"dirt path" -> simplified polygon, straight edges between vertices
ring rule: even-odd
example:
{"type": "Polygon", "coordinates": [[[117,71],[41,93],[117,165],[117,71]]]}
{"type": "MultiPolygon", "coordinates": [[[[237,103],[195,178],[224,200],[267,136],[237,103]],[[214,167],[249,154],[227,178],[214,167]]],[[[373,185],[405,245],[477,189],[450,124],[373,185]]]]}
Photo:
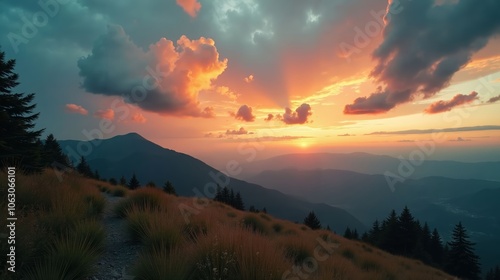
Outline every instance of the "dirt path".
{"type": "Polygon", "coordinates": [[[105,251],[98,261],[95,267],[96,274],[88,278],[90,280],[114,280],[118,279],[122,280],[133,279],[128,273],[136,260],[141,245],[132,243],[125,230],[125,220],[115,216],[112,211],[115,205],[123,198],[121,197],[114,197],[107,194],[103,194],[106,198],[108,202],[104,211],[102,222],[107,235],[105,241],[106,242],[105,251]]]}

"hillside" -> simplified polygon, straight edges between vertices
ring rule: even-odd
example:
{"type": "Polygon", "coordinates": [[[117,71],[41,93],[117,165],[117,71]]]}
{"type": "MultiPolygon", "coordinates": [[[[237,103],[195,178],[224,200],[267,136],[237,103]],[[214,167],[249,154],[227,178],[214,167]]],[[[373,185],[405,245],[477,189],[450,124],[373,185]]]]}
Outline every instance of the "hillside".
{"type": "MultiPolygon", "coordinates": [[[[127,191],[120,187],[70,174],[60,182],[52,171],[47,171],[42,175],[27,177],[18,174],[18,193],[20,214],[29,217],[30,223],[18,229],[18,236],[23,236],[23,249],[17,260],[20,273],[27,273],[29,279],[85,279],[89,276],[100,275],[111,267],[118,278],[135,277],[139,279],[271,279],[295,279],[295,273],[311,279],[454,279],[449,275],[414,260],[391,255],[363,243],[345,239],[329,231],[323,230],[314,231],[302,225],[275,218],[270,215],[239,211],[218,202],[206,201],[201,204],[197,199],[168,195],[155,188],[144,188],[134,191],[127,191]],[[112,222],[121,222],[130,242],[122,248],[110,248],[103,243],[106,238],[109,219],[102,220],[102,211],[110,203],[110,199],[114,201],[112,222]],[[33,242],[37,236],[30,233],[36,228],[55,230],[63,225],[71,234],[58,237],[33,242]],[[179,210],[194,203],[204,206],[186,220],[179,210]],[[102,256],[108,254],[109,249],[121,253],[106,260],[106,267],[102,267],[102,256]],[[46,258],[33,260],[28,257],[36,251],[46,253],[46,258]],[[42,207],[43,211],[36,215],[31,212],[32,207],[42,207]],[[128,263],[121,263],[123,255],[130,255],[128,263]],[[53,242],[57,245],[47,247],[48,251],[37,251],[53,242]],[[98,209],[92,201],[100,201],[98,209]],[[125,198],[110,198],[119,195],[125,198]],[[296,265],[300,270],[293,272],[296,265]],[[38,195],[40,200],[32,200],[38,195]],[[44,207],[40,203],[53,206],[44,207]]],[[[6,204],[1,204],[2,212],[6,204]]],[[[9,279],[5,273],[3,279],[9,279]]]]}
{"type": "Polygon", "coordinates": [[[79,156],[75,154],[79,147],[89,147],[84,149],[91,152],[84,154],[93,170],[97,169],[103,178],[113,177],[117,179],[124,175],[128,181],[134,172],[141,183],[145,184],[149,181],[153,181],[156,185],[161,186],[168,180],[175,186],[178,194],[185,196],[197,196],[214,197],[216,183],[223,186],[225,182],[236,191],[241,193],[247,208],[252,205],[258,209],[266,208],[268,212],[278,217],[293,221],[301,221],[309,211],[314,211],[322,221],[336,231],[343,231],[347,226],[360,229],[366,229],[365,225],[348,212],[340,208],[321,203],[313,203],[250,183],[227,176],[201,161],[188,155],[164,148],[153,143],[135,133],[131,133],[103,140],[83,141],[59,141],[61,148],[74,161],[79,160],[79,156]]]}

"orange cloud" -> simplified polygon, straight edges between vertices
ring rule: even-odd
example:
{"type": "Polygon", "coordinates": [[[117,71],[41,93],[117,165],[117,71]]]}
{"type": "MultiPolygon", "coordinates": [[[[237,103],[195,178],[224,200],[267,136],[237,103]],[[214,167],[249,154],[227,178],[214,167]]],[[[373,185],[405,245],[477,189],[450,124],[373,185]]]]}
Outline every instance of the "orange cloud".
{"type": "Polygon", "coordinates": [[[246,83],[250,83],[254,80],[254,76],[253,75],[249,75],[249,76],[244,78],[244,80],[246,83]]]}
{"type": "Polygon", "coordinates": [[[148,120],[142,115],[144,114],[139,113],[135,113],[132,117],[132,121],[138,123],[144,123],[148,120]]]}
{"type": "Polygon", "coordinates": [[[242,127],[238,130],[228,130],[226,131],[226,135],[245,135],[250,133],[245,129],[242,127]]]}
{"type": "Polygon", "coordinates": [[[98,118],[103,119],[113,120],[114,118],[115,113],[114,112],[112,109],[106,109],[104,110],[99,110],[94,113],[94,117],[98,118]]]}
{"type": "Polygon", "coordinates": [[[72,113],[80,114],[82,115],[86,115],[88,114],[88,110],[79,105],[73,104],[66,104],[65,107],[66,111],[72,113]]]}
{"type": "Polygon", "coordinates": [[[200,3],[196,0],[178,0],[176,1],[179,6],[182,7],[185,12],[189,15],[194,18],[196,17],[198,13],[201,8],[201,3],[200,3]]]}
{"type": "Polygon", "coordinates": [[[83,86],[88,92],[112,96],[121,96],[128,104],[134,104],[144,110],[166,115],[201,117],[213,117],[212,108],[200,108],[198,97],[199,92],[213,88],[212,83],[227,68],[227,59],[219,60],[219,55],[213,39],[201,37],[196,40],[191,40],[184,35],[175,43],[165,38],[161,38],[158,42],[152,45],[145,51],[134,43],[120,26],[110,26],[108,32],[97,40],[90,55],[79,60],[80,75],[84,78],[83,86]]]}
{"type": "Polygon", "coordinates": [[[454,96],[451,100],[447,101],[443,101],[443,100],[432,103],[429,107],[425,109],[425,112],[429,114],[433,114],[440,113],[452,110],[455,107],[473,102],[474,100],[478,99],[478,93],[474,91],[475,92],[472,92],[468,95],[458,94],[454,96]]]}

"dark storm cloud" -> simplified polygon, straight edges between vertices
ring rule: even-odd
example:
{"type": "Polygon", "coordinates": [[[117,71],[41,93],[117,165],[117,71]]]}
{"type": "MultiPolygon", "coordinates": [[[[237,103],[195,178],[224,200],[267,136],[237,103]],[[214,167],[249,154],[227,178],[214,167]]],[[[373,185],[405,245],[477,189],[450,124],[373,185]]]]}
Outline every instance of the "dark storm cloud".
{"type": "Polygon", "coordinates": [[[433,103],[427,108],[426,107],[425,112],[429,114],[433,114],[440,113],[452,110],[455,107],[470,103],[474,102],[473,101],[478,99],[478,94],[477,92],[473,92],[468,95],[458,94],[454,96],[451,100],[445,101],[441,100],[433,103]]]}
{"type": "Polygon", "coordinates": [[[367,97],[358,98],[351,104],[345,106],[344,114],[374,114],[387,112],[398,105],[412,101],[417,96],[422,94],[424,98],[431,97],[448,85],[453,75],[470,61],[472,56],[486,45],[489,39],[500,31],[500,1],[494,0],[476,1],[472,0],[448,1],[438,4],[433,0],[421,0],[417,1],[398,1],[402,6],[401,12],[386,18],[387,23],[384,29],[383,41],[379,47],[374,51],[373,56],[378,63],[371,73],[383,86],[367,97]]]}
{"type": "Polygon", "coordinates": [[[226,68],[227,60],[219,60],[219,56],[213,40],[201,37],[197,40],[191,40],[183,35],[177,42],[176,47],[173,42],[164,38],[149,47],[148,51],[144,51],[133,42],[120,26],[109,26],[107,33],[99,38],[95,43],[91,54],[79,60],[78,65],[83,81],[83,88],[92,93],[122,97],[128,102],[136,105],[145,110],[170,115],[202,117],[210,117],[214,115],[210,108],[200,109],[197,98],[198,92],[211,87],[211,82],[219,76],[226,68]]]}

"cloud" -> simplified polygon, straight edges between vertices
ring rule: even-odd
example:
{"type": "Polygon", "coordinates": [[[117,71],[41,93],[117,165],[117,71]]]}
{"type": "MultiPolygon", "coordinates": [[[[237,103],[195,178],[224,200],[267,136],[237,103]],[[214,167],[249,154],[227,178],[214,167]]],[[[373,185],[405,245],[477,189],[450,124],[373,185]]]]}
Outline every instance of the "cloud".
{"type": "Polygon", "coordinates": [[[500,126],[494,125],[488,125],[484,126],[475,126],[469,127],[451,128],[437,129],[415,130],[393,131],[383,131],[373,132],[365,135],[399,135],[422,134],[427,134],[443,132],[445,133],[450,132],[458,132],[479,131],[500,130],[500,126]]]}
{"type": "Polygon", "coordinates": [[[430,106],[425,109],[425,112],[429,114],[433,114],[440,113],[452,110],[455,107],[462,105],[471,103],[475,100],[478,99],[478,93],[474,91],[468,95],[458,94],[454,96],[451,100],[447,101],[443,101],[443,100],[432,103],[430,106]]]}
{"type": "Polygon", "coordinates": [[[432,97],[443,88],[447,87],[454,74],[470,62],[473,55],[487,45],[489,39],[500,32],[500,18],[498,14],[500,7],[500,1],[449,1],[437,5],[434,0],[424,0],[420,1],[389,1],[383,34],[383,41],[372,54],[377,64],[370,74],[382,85],[378,90],[367,97],[359,97],[351,104],[345,105],[344,114],[372,114],[385,113],[400,104],[410,102],[420,95],[424,98],[432,97]]]}
{"type": "Polygon", "coordinates": [[[308,118],[312,115],[311,108],[309,104],[303,103],[305,104],[300,105],[295,111],[292,111],[289,107],[285,108],[285,113],[281,118],[282,121],[287,124],[303,124],[308,122],[308,118]]]}
{"type": "Polygon", "coordinates": [[[404,140],[399,140],[396,142],[405,143],[414,143],[415,141],[416,140],[402,139],[404,140]]]}
{"type": "Polygon", "coordinates": [[[487,102],[488,103],[494,103],[500,100],[500,95],[498,95],[498,96],[490,98],[487,102]]]}
{"type": "Polygon", "coordinates": [[[114,111],[111,109],[107,109],[103,110],[99,110],[94,113],[94,117],[98,118],[103,119],[113,120],[115,115],[114,111]]]}
{"type": "Polygon", "coordinates": [[[132,121],[138,123],[144,123],[148,120],[142,115],[144,114],[139,113],[135,113],[132,117],[132,121]]]}
{"type": "Polygon", "coordinates": [[[228,135],[245,135],[250,133],[245,129],[242,127],[238,130],[227,130],[225,134],[228,135]]]}
{"type": "Polygon", "coordinates": [[[249,75],[249,76],[244,78],[244,80],[246,83],[250,83],[254,80],[254,76],[253,75],[249,75]]]}
{"type": "Polygon", "coordinates": [[[270,121],[274,119],[274,115],[272,114],[268,114],[268,116],[263,120],[268,121],[270,121]]]}
{"type": "Polygon", "coordinates": [[[448,141],[453,142],[466,142],[471,141],[470,139],[466,139],[461,137],[457,137],[456,139],[452,139],[448,141]]]}
{"type": "Polygon", "coordinates": [[[197,0],[176,0],[176,3],[183,8],[184,11],[189,15],[194,18],[196,17],[198,13],[202,6],[201,5],[197,0]]]}
{"type": "Polygon", "coordinates": [[[288,136],[284,135],[286,136],[267,136],[263,137],[245,138],[246,139],[239,138],[235,138],[229,139],[229,141],[236,142],[249,142],[247,141],[254,142],[271,142],[288,141],[302,139],[306,139],[311,138],[313,137],[301,136],[288,136]]]}
{"type": "Polygon", "coordinates": [[[342,137],[346,137],[355,136],[355,135],[347,133],[345,134],[341,134],[336,136],[342,137]]]}
{"type": "Polygon", "coordinates": [[[255,117],[252,112],[252,108],[246,105],[242,105],[235,114],[233,114],[236,119],[248,122],[253,122],[255,119],[255,117]]]}
{"type": "Polygon", "coordinates": [[[73,113],[84,115],[86,115],[88,114],[88,110],[79,105],[73,104],[66,104],[65,107],[66,111],[73,113]]]}
{"type": "Polygon", "coordinates": [[[198,92],[212,88],[212,82],[227,68],[227,60],[219,60],[219,54],[212,39],[201,37],[197,40],[191,40],[184,35],[175,43],[165,38],[152,45],[145,51],[136,45],[129,37],[120,26],[113,25],[108,27],[108,32],[95,41],[91,54],[79,60],[78,65],[83,81],[83,88],[91,93],[122,97],[126,102],[136,105],[145,110],[165,115],[200,117],[212,117],[213,113],[211,108],[201,109],[198,99],[198,92]]]}

